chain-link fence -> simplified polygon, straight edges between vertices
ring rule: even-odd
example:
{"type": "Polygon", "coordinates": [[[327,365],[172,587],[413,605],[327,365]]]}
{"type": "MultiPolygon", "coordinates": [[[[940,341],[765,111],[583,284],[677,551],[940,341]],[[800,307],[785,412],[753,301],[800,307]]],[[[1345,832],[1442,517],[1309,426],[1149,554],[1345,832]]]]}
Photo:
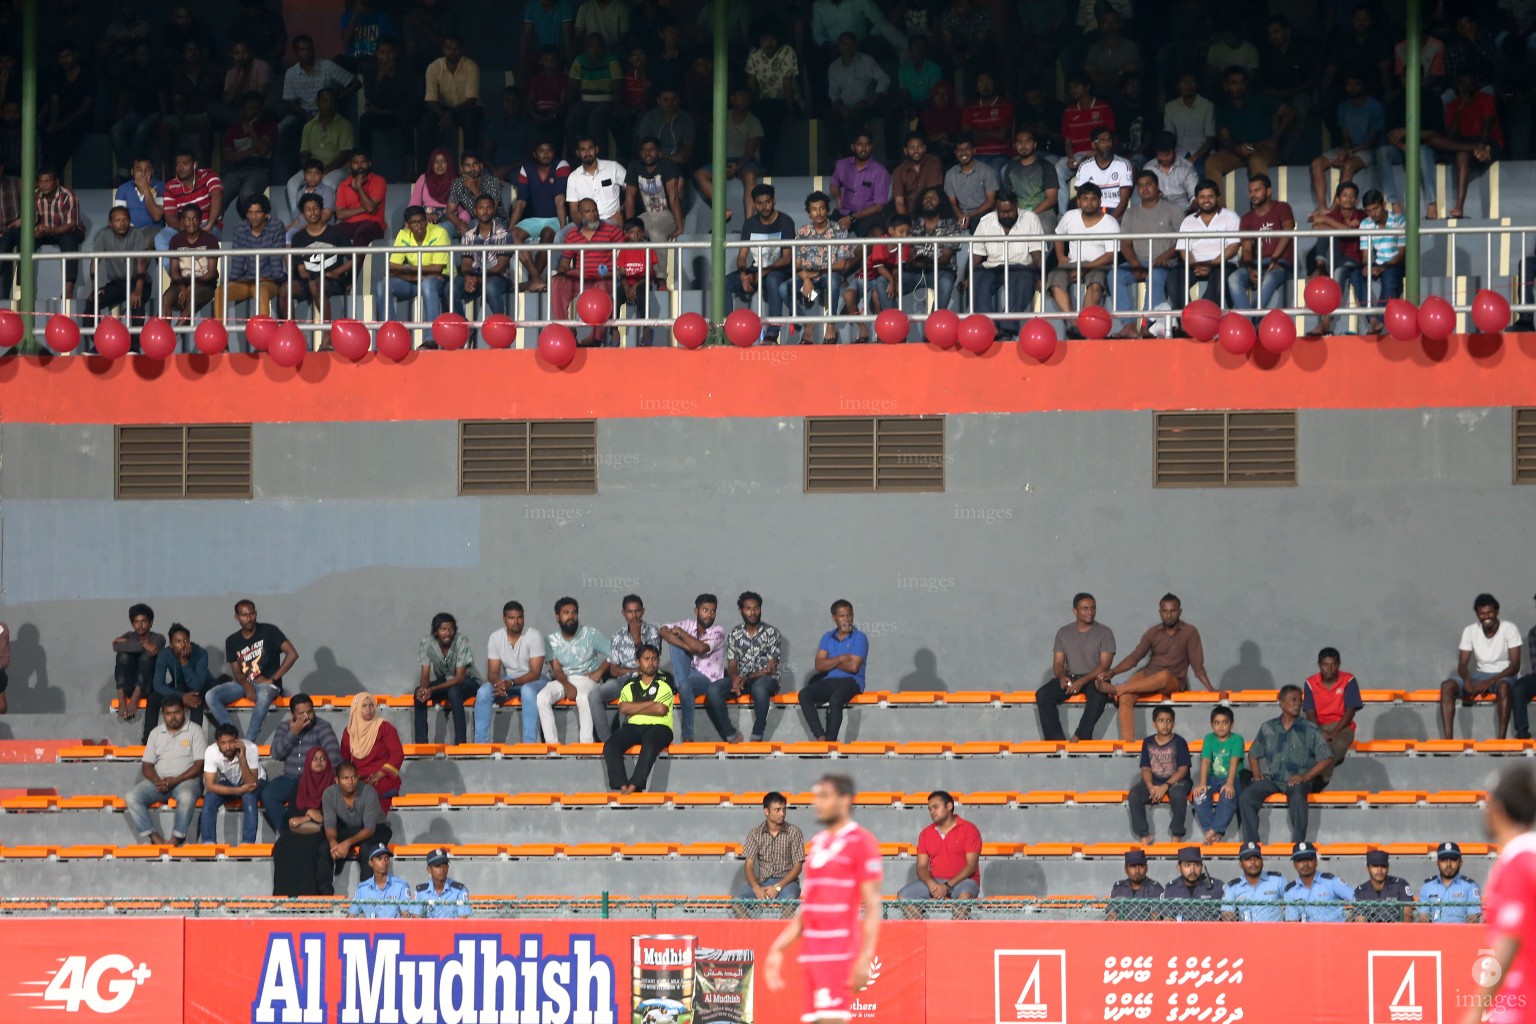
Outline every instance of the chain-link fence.
{"type": "MultiPolygon", "coordinates": [[[[350,897],[156,897],[60,899],[0,898],[0,916],[90,916],[99,915],[213,917],[334,917],[352,914],[371,917],[458,917],[522,919],[650,919],[703,918],[786,919],[797,910],[798,901],[687,897],[621,897],[604,894],[593,897],[477,897],[466,905],[383,900],[355,901],[350,897]]],[[[886,900],[882,909],[886,920],[1188,921],[1429,922],[1463,922],[1482,914],[1481,904],[1460,902],[1407,903],[1393,900],[1341,902],[1229,899],[1213,892],[1208,898],[1105,898],[995,897],[953,900],[886,900]]]]}

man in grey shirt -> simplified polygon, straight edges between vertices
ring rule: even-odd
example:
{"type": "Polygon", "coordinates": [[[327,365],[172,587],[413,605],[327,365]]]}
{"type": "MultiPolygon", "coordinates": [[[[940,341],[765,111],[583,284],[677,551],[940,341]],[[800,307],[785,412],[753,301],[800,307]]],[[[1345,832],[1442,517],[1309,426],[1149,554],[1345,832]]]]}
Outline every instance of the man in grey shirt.
{"type": "Polygon", "coordinates": [[[994,208],[1000,185],[997,173],[989,166],[975,160],[975,141],[969,134],[962,134],[956,140],[954,150],[957,164],[946,172],[944,179],[944,193],[950,200],[957,220],[961,227],[971,231],[983,216],[994,208]]]}
{"type": "Polygon", "coordinates": [[[323,748],[332,766],[340,764],[342,760],[337,736],[331,724],[317,717],[312,699],[307,694],[299,693],[290,698],[289,707],[290,720],[286,727],[275,729],[270,740],[270,756],[282,764],[282,775],[270,780],[262,794],[261,803],[264,814],[279,838],[287,832],[289,820],[301,813],[293,803],[297,796],[299,778],[311,752],[317,747],[323,748]]]}
{"type": "Polygon", "coordinates": [[[348,762],[340,766],[336,775],[336,782],[323,792],[321,800],[325,834],[338,875],[343,861],[363,858],[368,850],[381,846],[389,846],[393,832],[387,824],[377,793],[371,785],[360,781],[355,765],[348,762]]]}
{"type": "Polygon", "coordinates": [[[1090,593],[1078,593],[1073,600],[1075,621],[1058,629],[1054,642],[1052,679],[1036,690],[1036,705],[1040,717],[1042,738],[1046,740],[1063,740],[1067,738],[1060,722],[1059,707],[1068,698],[1080,693],[1086,695],[1086,709],[1072,739],[1079,741],[1089,740],[1109,699],[1092,684],[1098,673],[1109,670],[1115,651],[1115,642],[1112,630],[1096,622],[1096,601],[1090,593]]]}
{"type": "Polygon", "coordinates": [[[130,213],[125,202],[118,201],[110,211],[108,225],[97,232],[92,243],[92,251],[97,254],[124,254],[119,258],[100,259],[92,262],[98,305],[103,311],[123,303],[129,308],[127,322],[131,327],[144,318],[147,301],[154,288],[148,282],[149,260],[128,255],[149,250],[151,241],[145,232],[131,227],[130,213]]]}
{"type": "MultiPolygon", "coordinates": [[[[1121,242],[1122,254],[1112,281],[1112,308],[1117,312],[1150,310],[1163,301],[1169,268],[1178,260],[1177,240],[1172,238],[1133,240],[1128,238],[1121,242]],[[1145,288],[1140,299],[1136,290],[1144,284],[1145,288]]],[[[1130,205],[1123,218],[1121,228],[1123,234],[1146,233],[1178,234],[1185,211],[1162,195],[1157,174],[1149,168],[1136,172],[1135,183],[1139,203],[1130,205]]],[[[1122,325],[1115,337],[1130,338],[1146,336],[1141,317],[1135,317],[1122,325]]]]}
{"type": "Polygon", "coordinates": [[[639,595],[631,594],[623,598],[622,609],[625,625],[612,636],[608,664],[609,678],[593,689],[588,695],[594,726],[594,735],[599,742],[605,741],[611,733],[613,721],[608,713],[607,704],[618,698],[625,682],[637,669],[637,649],[647,643],[660,649],[659,629],[644,620],[644,605],[639,595]]]}

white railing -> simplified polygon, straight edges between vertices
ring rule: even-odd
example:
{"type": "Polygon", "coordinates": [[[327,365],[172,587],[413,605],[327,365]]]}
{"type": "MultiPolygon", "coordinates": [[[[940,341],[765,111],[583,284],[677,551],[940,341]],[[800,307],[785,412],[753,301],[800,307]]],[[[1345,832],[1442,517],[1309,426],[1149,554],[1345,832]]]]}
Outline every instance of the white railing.
{"type": "MultiPolygon", "coordinates": [[[[40,303],[40,313],[65,313],[77,319],[86,338],[107,315],[138,327],[123,303],[103,304],[97,282],[105,265],[120,263],[127,281],[145,275],[145,316],[166,317],[171,260],[203,257],[219,264],[221,278],[236,257],[254,257],[253,289],[277,285],[271,316],[294,320],[310,336],[311,348],[323,343],[333,319],[358,319],[373,327],[396,318],[425,339],[437,308],[464,313],[474,326],[493,311],[509,314],[520,326],[518,347],[532,347],[540,328],[555,323],[586,327],[571,311],[549,309],[554,291],[574,297],[594,285],[608,291],[615,315],[603,326],[635,345],[649,329],[657,345],[674,345],[669,328],[686,307],[700,308],[713,272],[707,240],[657,243],[510,245],[489,250],[478,246],[251,250],[37,253],[39,295],[63,295],[71,270],[81,283],[69,300],[40,303]],[[281,255],[291,281],[295,265],[318,252],[351,259],[351,267],[332,295],[322,291],[326,312],[296,297],[285,283],[260,276],[262,260],[281,255]],[[411,292],[409,316],[386,297],[387,260],[398,253],[449,255],[439,286],[419,266],[405,280],[411,292]],[[461,257],[508,254],[509,265],[494,296],[486,295],[483,274],[478,294],[463,302],[461,257]],[[638,288],[632,303],[614,272],[620,252],[639,249],[657,254],[660,287],[638,288]],[[548,268],[574,249],[600,269],[580,281],[560,286],[548,268]],[[545,262],[544,290],[534,292],[524,257],[545,262]],[[677,285],[686,278],[696,283],[685,290],[677,285]]],[[[798,341],[811,325],[829,325],[843,342],[868,329],[876,316],[870,283],[874,248],[899,245],[939,266],[926,271],[896,262],[885,284],[886,302],[906,307],[920,337],[921,322],[941,305],[964,314],[978,312],[1006,327],[1040,317],[1070,329],[1083,302],[1082,275],[1074,275],[1068,311],[1044,294],[1050,258],[1037,268],[1017,261],[1001,265],[995,296],[978,295],[978,244],[1007,242],[1010,253],[1075,241],[1151,241],[1155,252],[1171,243],[1211,242],[1212,234],[1147,233],[1112,236],[973,236],[727,241],[727,295],[738,292],[736,272],[744,253],[748,263],[786,261],[758,279],[779,288],[783,307],[759,285],[747,299],[729,298],[731,308],[748,305],[761,315],[767,333],[798,341]],[[815,302],[807,302],[799,271],[824,267],[829,248],[848,250],[832,276],[822,274],[812,284],[815,302]],[[1021,273],[1030,296],[1024,309],[1008,308],[1010,286],[1021,273]]],[[[1486,287],[1506,297],[1516,317],[1536,311],[1532,288],[1536,259],[1530,255],[1536,227],[1427,224],[1420,230],[1424,251],[1443,241],[1443,261],[1421,272],[1425,295],[1440,293],[1456,310],[1463,330],[1474,292],[1486,287]]],[[[1290,238],[1287,263],[1258,260],[1255,281],[1279,269],[1271,304],[1260,307],[1258,295],[1234,294],[1229,265],[1214,283],[1214,298],[1223,309],[1257,317],[1278,308],[1305,326],[1317,319],[1303,304],[1303,289],[1312,272],[1312,249],[1321,241],[1325,271],[1343,284],[1379,281],[1371,238],[1402,234],[1384,230],[1347,232],[1299,230],[1276,232],[1221,232],[1227,244],[1290,238]],[[1356,268],[1341,261],[1338,241],[1359,238],[1362,262],[1356,268]]],[[[1117,327],[1137,318],[1170,331],[1178,328],[1178,315],[1156,291],[1157,276],[1128,281],[1129,264],[1118,245],[1104,270],[1108,286],[1101,304],[1114,315],[1117,327]]],[[[191,334],[199,320],[216,316],[237,332],[256,311],[252,300],[224,301],[222,310],[210,309],[217,285],[193,282],[188,288],[192,319],[173,323],[184,351],[191,351],[191,334]]],[[[1346,289],[1335,318],[1381,318],[1385,299],[1380,287],[1346,289]]],[[[1183,274],[1183,262],[1173,261],[1169,276],[1183,274]]],[[[245,342],[236,334],[230,346],[241,351],[245,342]]]]}

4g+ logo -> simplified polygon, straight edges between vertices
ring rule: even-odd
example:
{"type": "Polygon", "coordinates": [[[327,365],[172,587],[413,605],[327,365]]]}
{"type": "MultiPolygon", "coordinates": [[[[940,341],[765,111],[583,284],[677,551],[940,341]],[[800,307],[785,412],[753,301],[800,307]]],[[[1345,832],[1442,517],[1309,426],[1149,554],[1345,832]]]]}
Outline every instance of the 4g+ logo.
{"type": "MultiPolygon", "coordinates": [[[[49,1004],[48,1009],[63,1009],[70,1013],[78,1013],[82,1005],[97,1014],[108,1015],[117,1013],[130,1002],[138,987],[148,981],[152,973],[146,964],[134,961],[120,954],[110,954],[88,962],[87,957],[77,955],[61,959],[62,965],[46,984],[42,999],[49,1004]]],[[[44,982],[32,982],[27,984],[40,985],[44,982]]]]}

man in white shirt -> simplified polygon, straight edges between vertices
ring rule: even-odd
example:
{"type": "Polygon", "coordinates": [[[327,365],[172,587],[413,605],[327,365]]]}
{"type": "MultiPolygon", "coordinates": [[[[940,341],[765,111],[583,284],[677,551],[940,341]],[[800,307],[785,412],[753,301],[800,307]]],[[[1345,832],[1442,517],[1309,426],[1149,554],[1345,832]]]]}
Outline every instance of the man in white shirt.
{"type": "Polygon", "coordinates": [[[1073,185],[1080,190],[1087,183],[1096,184],[1100,190],[1102,209],[1118,221],[1122,218],[1128,205],[1134,181],[1134,171],[1129,161],[1114,154],[1115,140],[1114,131],[1107,127],[1099,127],[1092,137],[1093,156],[1078,166],[1073,185]]]}
{"type": "Polygon", "coordinates": [[[837,40],[839,56],[828,68],[828,97],[829,103],[824,120],[829,151],[833,159],[839,159],[848,152],[855,133],[867,127],[870,120],[879,117],[891,84],[889,76],[869,54],[860,52],[858,39],[852,32],[845,32],[837,40]]]}
{"type": "Polygon", "coordinates": [[[596,204],[600,218],[616,225],[621,225],[621,211],[626,179],[625,169],[615,161],[598,159],[599,143],[588,135],[577,139],[575,150],[580,163],[566,179],[565,196],[567,208],[572,209],[583,199],[592,199],[596,204]]]}
{"type": "Polygon", "coordinates": [[[1460,640],[1457,676],[1441,683],[1441,713],[1442,739],[1453,739],[1455,707],[1458,698],[1469,706],[1476,697],[1494,695],[1496,699],[1498,739],[1506,737],[1512,709],[1512,686],[1520,671],[1523,640],[1520,630],[1512,623],[1499,619],[1500,604],[1491,594],[1481,593],[1474,599],[1474,610],[1478,621],[1466,627],[1460,640]]]}
{"type": "Polygon", "coordinates": [[[509,703],[514,697],[521,697],[523,743],[539,743],[539,727],[534,703],[543,685],[542,679],[546,650],[542,634],[535,628],[526,626],[523,606],[515,600],[506,602],[503,611],[503,626],[492,633],[488,641],[486,678],[477,692],[474,712],[476,744],[491,742],[492,722],[496,705],[509,703]]]}
{"type": "Polygon", "coordinates": [[[1200,95],[1197,75],[1193,72],[1185,72],[1178,77],[1178,96],[1168,102],[1164,109],[1164,128],[1175,136],[1175,154],[1195,167],[1202,164],[1215,142],[1214,105],[1211,100],[1200,95]]]}
{"type": "MultiPolygon", "coordinates": [[[[1037,237],[1045,233],[1040,218],[1031,210],[1020,210],[1016,195],[1010,189],[998,192],[995,209],[982,217],[975,232],[972,259],[973,307],[976,313],[991,314],[998,311],[996,298],[1000,288],[1007,294],[1001,312],[1022,313],[1033,309],[1036,290],[1039,286],[1045,250],[1043,241],[1009,241],[1010,236],[1037,237]]],[[[1016,340],[1022,328],[1022,320],[1015,319],[997,322],[999,340],[1016,340]]]]}
{"type": "Polygon", "coordinates": [[[1162,199],[1178,209],[1187,212],[1193,208],[1195,190],[1199,179],[1193,163],[1177,153],[1177,142],[1172,132],[1164,131],[1155,136],[1153,141],[1154,158],[1143,167],[1156,175],[1162,199]]]}
{"type": "Polygon", "coordinates": [[[242,844],[256,843],[260,817],[258,805],[267,780],[265,769],[260,762],[259,750],[253,741],[240,738],[238,727],[231,723],[224,723],[217,728],[214,743],[207,747],[203,759],[203,785],[205,797],[201,821],[201,841],[210,844],[218,842],[217,826],[219,812],[224,806],[226,800],[239,798],[242,806],[242,844]]]}
{"type": "Polygon", "coordinates": [[[157,811],[151,816],[151,802],[167,803],[172,797],[176,802],[172,840],[177,847],[187,840],[197,801],[202,789],[201,776],[208,744],[202,725],[189,722],[180,694],[161,697],[160,710],[161,722],[149,734],[141,761],[141,778],[126,796],[128,818],[136,835],[152,845],[163,845],[165,841],[159,830],[157,811]]]}
{"type": "Polygon", "coordinates": [[[1182,260],[1171,267],[1167,282],[1167,297],[1171,310],[1181,310],[1188,304],[1191,287],[1202,286],[1200,297],[1222,305],[1224,280],[1235,268],[1234,259],[1240,248],[1240,239],[1222,234],[1240,230],[1240,219],[1236,213],[1222,207],[1218,183],[1204,178],[1197,186],[1195,199],[1196,210],[1185,218],[1180,226],[1181,239],[1178,244],[1182,260]]]}
{"type": "MultiPolygon", "coordinates": [[[[1058,309],[1070,313],[1075,307],[1074,300],[1080,296],[1084,305],[1102,304],[1107,293],[1109,276],[1117,244],[1110,236],[1119,236],[1119,223],[1102,209],[1100,187],[1088,181],[1077,191],[1077,209],[1069,211],[1059,222],[1056,233],[1071,241],[1056,240],[1055,247],[1058,265],[1047,278],[1047,286],[1058,309]]],[[[1082,337],[1074,326],[1068,330],[1068,337],[1082,337]]]]}

